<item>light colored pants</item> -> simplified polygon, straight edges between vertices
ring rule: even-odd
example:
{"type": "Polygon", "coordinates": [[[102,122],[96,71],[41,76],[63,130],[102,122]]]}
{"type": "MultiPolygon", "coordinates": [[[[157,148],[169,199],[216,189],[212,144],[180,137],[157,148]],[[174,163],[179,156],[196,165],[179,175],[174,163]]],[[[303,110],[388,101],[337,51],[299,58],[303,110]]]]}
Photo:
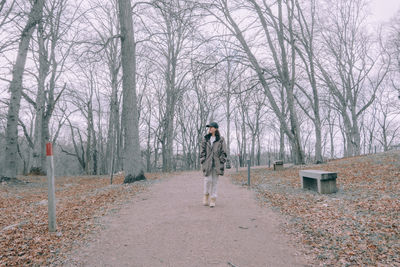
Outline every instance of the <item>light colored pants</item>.
{"type": "Polygon", "coordinates": [[[210,195],[211,198],[217,198],[217,189],[218,177],[219,177],[216,173],[216,172],[215,168],[213,168],[210,176],[206,176],[204,179],[204,194],[207,195],[207,194],[210,195]]]}

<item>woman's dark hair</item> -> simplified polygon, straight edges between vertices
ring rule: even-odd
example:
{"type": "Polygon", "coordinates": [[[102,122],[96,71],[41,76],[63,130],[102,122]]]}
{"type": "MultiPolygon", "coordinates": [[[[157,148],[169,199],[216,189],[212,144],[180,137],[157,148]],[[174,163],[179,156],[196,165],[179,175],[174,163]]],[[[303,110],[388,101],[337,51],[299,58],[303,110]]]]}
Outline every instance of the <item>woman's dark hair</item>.
{"type": "Polygon", "coordinates": [[[216,137],[220,137],[220,133],[218,129],[216,129],[215,134],[216,137]]]}

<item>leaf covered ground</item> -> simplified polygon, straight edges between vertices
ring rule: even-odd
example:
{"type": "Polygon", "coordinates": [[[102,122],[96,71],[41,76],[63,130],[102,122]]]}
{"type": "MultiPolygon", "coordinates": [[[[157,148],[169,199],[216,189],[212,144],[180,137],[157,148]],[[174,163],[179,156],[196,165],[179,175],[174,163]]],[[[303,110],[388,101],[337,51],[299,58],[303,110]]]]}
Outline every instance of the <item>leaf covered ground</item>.
{"type": "Polygon", "coordinates": [[[117,175],[111,186],[109,176],[56,177],[56,199],[57,233],[48,233],[47,192],[47,177],[21,177],[18,181],[0,182],[0,266],[40,266],[54,264],[58,260],[68,251],[95,231],[100,228],[95,219],[115,210],[133,196],[146,189],[148,185],[158,178],[161,174],[147,174],[148,181],[129,184],[123,184],[123,175],[117,175]]]}
{"type": "MultiPolygon", "coordinates": [[[[337,160],[318,165],[289,167],[282,171],[273,171],[269,169],[254,169],[251,173],[252,189],[256,190],[259,198],[263,204],[273,207],[289,218],[285,230],[292,234],[300,247],[317,265],[332,266],[400,266],[400,150],[381,154],[355,157],[337,160]],[[318,169],[338,173],[337,183],[338,187],[338,193],[321,195],[315,192],[301,189],[301,184],[299,173],[300,169],[318,169]]],[[[247,172],[240,172],[231,176],[235,183],[243,184],[247,182],[247,172]]]]}

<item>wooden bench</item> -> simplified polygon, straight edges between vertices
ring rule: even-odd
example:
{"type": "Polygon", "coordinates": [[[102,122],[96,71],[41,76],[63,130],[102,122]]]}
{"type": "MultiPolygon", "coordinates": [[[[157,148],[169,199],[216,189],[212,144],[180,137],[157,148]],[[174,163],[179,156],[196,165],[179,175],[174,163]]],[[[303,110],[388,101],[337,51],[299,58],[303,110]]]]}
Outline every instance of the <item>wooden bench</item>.
{"type": "Polygon", "coordinates": [[[274,160],[273,167],[274,171],[282,170],[284,169],[283,164],[283,160],[276,160],[275,162],[274,160]]]}
{"type": "Polygon", "coordinates": [[[300,172],[301,184],[303,189],[309,189],[317,192],[321,194],[328,194],[337,192],[336,181],[337,173],[318,170],[301,170],[300,172]]]}

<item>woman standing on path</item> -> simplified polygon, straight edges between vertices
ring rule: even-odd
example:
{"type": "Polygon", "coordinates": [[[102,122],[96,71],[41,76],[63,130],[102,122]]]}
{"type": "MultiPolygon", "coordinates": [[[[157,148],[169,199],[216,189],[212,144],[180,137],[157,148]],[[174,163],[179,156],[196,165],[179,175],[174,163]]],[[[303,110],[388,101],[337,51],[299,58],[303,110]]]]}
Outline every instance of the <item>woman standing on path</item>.
{"type": "Polygon", "coordinates": [[[212,122],[205,127],[209,127],[209,133],[203,137],[201,146],[200,161],[202,165],[202,170],[205,177],[204,180],[204,193],[203,204],[207,206],[208,205],[211,207],[215,207],[217,195],[217,190],[218,176],[224,174],[224,164],[226,160],[226,146],[224,138],[220,136],[218,129],[218,125],[216,122],[212,122]]]}

